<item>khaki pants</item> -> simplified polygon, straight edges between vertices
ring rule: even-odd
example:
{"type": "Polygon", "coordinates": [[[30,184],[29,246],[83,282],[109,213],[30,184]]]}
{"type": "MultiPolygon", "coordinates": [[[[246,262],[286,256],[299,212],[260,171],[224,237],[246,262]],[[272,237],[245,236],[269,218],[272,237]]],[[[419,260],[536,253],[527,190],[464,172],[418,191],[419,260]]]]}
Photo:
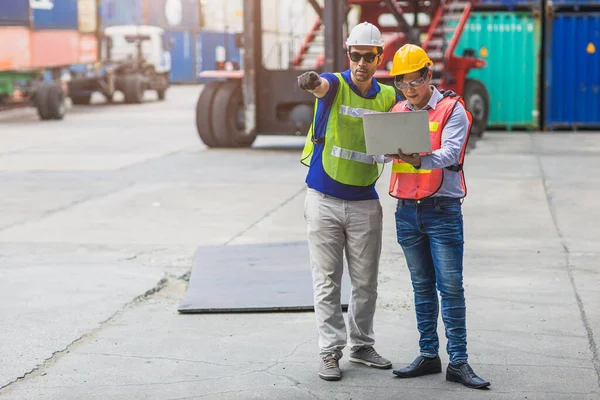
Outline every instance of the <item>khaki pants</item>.
{"type": "Polygon", "coordinates": [[[342,357],[342,349],[347,345],[347,334],[341,306],[341,285],[343,270],[343,256],[345,251],[352,289],[348,312],[349,332],[349,344],[352,351],[364,346],[374,345],[373,330],[373,319],[376,307],[377,291],[377,280],[382,238],[382,208],[379,200],[347,201],[331,197],[309,188],[306,196],[304,213],[307,225],[314,294],[315,312],[319,338],[320,356],[324,357],[332,353],[338,359],[342,357]]]}

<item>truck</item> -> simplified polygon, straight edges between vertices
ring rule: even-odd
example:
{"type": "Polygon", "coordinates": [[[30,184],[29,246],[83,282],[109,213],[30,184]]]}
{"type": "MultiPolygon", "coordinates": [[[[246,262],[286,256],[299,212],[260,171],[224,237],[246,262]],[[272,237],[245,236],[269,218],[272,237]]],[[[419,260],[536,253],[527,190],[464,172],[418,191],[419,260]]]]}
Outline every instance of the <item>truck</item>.
{"type": "Polygon", "coordinates": [[[75,31],[43,30],[32,30],[27,26],[1,26],[0,31],[0,95],[0,110],[31,106],[36,107],[41,120],[59,120],[63,118],[67,109],[65,101],[66,97],[65,67],[72,60],[84,60],[86,56],[80,53],[80,44],[88,40],[87,35],[82,35],[75,31]],[[47,49],[50,44],[55,44],[58,48],[54,51],[47,49]]]}
{"type": "MultiPolygon", "coordinates": [[[[358,11],[358,20],[371,22],[379,28],[385,38],[384,61],[375,76],[379,81],[394,85],[389,71],[395,51],[406,43],[420,44],[434,61],[432,83],[440,88],[453,91],[464,97],[467,108],[473,115],[472,136],[480,136],[486,127],[489,113],[489,96],[485,85],[480,81],[466,77],[471,68],[485,68],[487,62],[475,56],[475,51],[469,48],[459,55],[454,54],[463,29],[477,0],[325,0],[321,3],[316,0],[305,0],[315,16],[301,41],[292,36],[290,43],[283,43],[281,38],[271,38],[273,13],[262,0],[243,0],[244,28],[237,41],[244,51],[243,70],[207,70],[200,73],[200,77],[214,79],[205,85],[199,96],[196,107],[196,128],[201,141],[209,147],[250,147],[258,135],[306,135],[313,118],[314,96],[299,89],[295,79],[305,71],[341,71],[347,69],[348,65],[344,40],[351,27],[348,22],[351,11],[358,11]],[[285,54],[289,52],[287,65],[273,66],[266,63],[272,54],[285,54]]],[[[294,19],[297,14],[293,9],[290,14],[294,19]]],[[[295,26],[290,22],[290,32],[295,26]]]]}
{"type": "Polygon", "coordinates": [[[44,78],[45,75],[43,71],[0,71],[0,111],[3,110],[32,106],[36,108],[40,119],[45,120],[62,120],[66,113],[65,92],[64,87],[60,84],[58,79],[49,80],[44,78]]]}
{"type": "Polygon", "coordinates": [[[106,27],[100,40],[101,54],[100,61],[93,64],[70,66],[69,71],[71,76],[68,85],[69,94],[74,104],[89,104],[93,92],[99,92],[111,103],[116,91],[122,91],[126,103],[141,103],[146,90],[156,91],[159,100],[164,100],[169,84],[169,75],[171,68],[169,44],[165,39],[165,33],[162,28],[144,25],[127,25],[106,27]]]}
{"type": "Polygon", "coordinates": [[[117,90],[123,91],[127,103],[141,103],[145,90],[156,90],[160,99],[164,99],[169,84],[170,56],[165,39],[165,32],[159,27],[145,25],[134,19],[130,24],[116,23],[101,30],[99,10],[108,7],[103,0],[13,0],[0,2],[0,110],[31,106],[35,107],[41,120],[62,120],[67,112],[68,97],[75,104],[88,104],[94,90],[103,93],[110,101],[117,90]]]}

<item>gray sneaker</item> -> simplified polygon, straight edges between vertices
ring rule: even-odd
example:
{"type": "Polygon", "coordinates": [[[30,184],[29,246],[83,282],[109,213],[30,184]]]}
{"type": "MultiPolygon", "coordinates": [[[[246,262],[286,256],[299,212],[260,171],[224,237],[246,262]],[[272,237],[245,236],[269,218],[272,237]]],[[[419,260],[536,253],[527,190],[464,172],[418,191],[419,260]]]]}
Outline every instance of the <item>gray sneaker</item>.
{"type": "Polygon", "coordinates": [[[337,359],[333,356],[329,355],[322,360],[319,371],[319,378],[329,381],[336,381],[342,379],[342,373],[339,367],[339,363],[337,359]]]}
{"type": "Polygon", "coordinates": [[[381,369],[392,369],[392,363],[388,360],[384,358],[377,353],[374,348],[369,346],[370,347],[363,347],[358,350],[351,353],[350,356],[350,362],[361,363],[370,367],[381,369]]]}

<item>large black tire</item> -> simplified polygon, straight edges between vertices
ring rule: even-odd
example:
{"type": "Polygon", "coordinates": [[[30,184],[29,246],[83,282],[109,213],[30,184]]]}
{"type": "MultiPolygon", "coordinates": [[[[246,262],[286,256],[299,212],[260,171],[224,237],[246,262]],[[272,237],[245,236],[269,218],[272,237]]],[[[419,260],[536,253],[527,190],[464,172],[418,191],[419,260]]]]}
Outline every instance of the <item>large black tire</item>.
{"type": "Polygon", "coordinates": [[[125,103],[132,104],[139,104],[143,102],[144,93],[143,80],[141,76],[137,75],[129,75],[124,78],[124,91],[125,103]]]}
{"type": "Polygon", "coordinates": [[[161,101],[165,100],[166,96],[166,92],[169,86],[169,75],[165,74],[160,77],[164,78],[162,80],[162,87],[159,89],[157,89],[157,95],[159,100],[161,101]]]}
{"type": "Polygon", "coordinates": [[[39,117],[43,120],[59,120],[63,119],[66,113],[65,94],[61,86],[57,83],[44,83],[40,85],[36,91],[35,100],[39,117]]]}
{"type": "Polygon", "coordinates": [[[221,147],[215,137],[212,123],[213,103],[214,98],[222,83],[223,82],[210,82],[205,85],[198,99],[196,109],[196,127],[200,138],[205,145],[212,148],[217,147],[221,147]]]}
{"type": "Polygon", "coordinates": [[[222,147],[250,147],[256,138],[256,130],[248,134],[245,131],[245,123],[244,108],[242,92],[240,82],[226,82],[215,95],[212,116],[212,123],[216,139],[222,147]]]}
{"type": "Polygon", "coordinates": [[[489,116],[490,103],[488,91],[485,86],[481,81],[473,79],[466,79],[463,97],[467,108],[471,113],[473,118],[471,132],[471,136],[481,137],[487,127],[489,116]]]}
{"type": "Polygon", "coordinates": [[[76,105],[89,105],[91,100],[91,95],[80,95],[78,96],[71,96],[72,103],[76,105]]]}

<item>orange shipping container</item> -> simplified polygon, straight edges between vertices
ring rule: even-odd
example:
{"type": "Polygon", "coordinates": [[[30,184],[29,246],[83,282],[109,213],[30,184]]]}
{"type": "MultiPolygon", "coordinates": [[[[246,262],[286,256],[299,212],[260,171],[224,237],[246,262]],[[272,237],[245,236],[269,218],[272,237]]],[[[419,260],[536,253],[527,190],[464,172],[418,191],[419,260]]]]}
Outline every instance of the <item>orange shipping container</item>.
{"type": "Polygon", "coordinates": [[[13,70],[26,69],[31,66],[31,59],[30,42],[31,40],[29,27],[0,27],[0,70],[13,70]]]}
{"type": "Polygon", "coordinates": [[[91,34],[80,34],[79,59],[79,63],[92,63],[98,61],[98,41],[95,35],[91,34]]]}
{"type": "Polygon", "coordinates": [[[76,31],[68,30],[41,30],[31,32],[31,42],[32,64],[33,68],[40,68],[66,66],[79,63],[80,34],[76,31]]]}

